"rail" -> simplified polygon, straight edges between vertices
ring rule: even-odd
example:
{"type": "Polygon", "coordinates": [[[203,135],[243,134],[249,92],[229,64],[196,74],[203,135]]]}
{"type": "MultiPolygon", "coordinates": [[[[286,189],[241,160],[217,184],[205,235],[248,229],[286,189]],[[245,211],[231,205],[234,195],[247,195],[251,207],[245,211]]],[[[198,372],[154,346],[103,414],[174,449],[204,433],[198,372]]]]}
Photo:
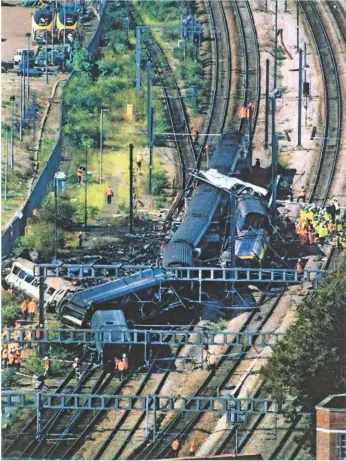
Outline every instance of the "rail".
{"type": "Polygon", "coordinates": [[[342,95],[338,69],[333,50],[333,47],[329,38],[314,1],[299,1],[299,4],[306,18],[312,33],[322,70],[322,75],[324,87],[324,107],[325,111],[324,118],[324,130],[320,156],[319,161],[316,178],[311,194],[310,201],[317,199],[321,201],[323,206],[326,202],[328,198],[336,167],[341,138],[342,116],[342,95]]]}

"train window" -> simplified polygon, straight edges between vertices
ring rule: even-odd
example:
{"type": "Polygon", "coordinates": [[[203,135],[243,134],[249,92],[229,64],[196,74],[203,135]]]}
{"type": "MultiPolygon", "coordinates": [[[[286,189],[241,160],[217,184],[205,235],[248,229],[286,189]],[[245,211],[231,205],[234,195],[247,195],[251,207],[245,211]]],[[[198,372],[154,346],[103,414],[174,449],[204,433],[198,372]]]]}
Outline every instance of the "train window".
{"type": "Polygon", "coordinates": [[[52,295],[54,294],[55,290],[53,287],[49,287],[46,292],[47,294],[51,296],[52,295]]]}
{"type": "Polygon", "coordinates": [[[31,284],[32,284],[32,283],[34,280],[34,276],[30,274],[27,274],[25,281],[31,284]]]}
{"type": "Polygon", "coordinates": [[[108,325],[114,325],[114,322],[104,322],[108,325]]]}
{"type": "Polygon", "coordinates": [[[14,266],[12,270],[12,272],[15,276],[16,275],[20,272],[20,268],[18,266],[14,266]]]}
{"type": "Polygon", "coordinates": [[[28,274],[24,271],[23,270],[20,270],[19,274],[18,272],[18,278],[20,278],[24,280],[28,274]]]}

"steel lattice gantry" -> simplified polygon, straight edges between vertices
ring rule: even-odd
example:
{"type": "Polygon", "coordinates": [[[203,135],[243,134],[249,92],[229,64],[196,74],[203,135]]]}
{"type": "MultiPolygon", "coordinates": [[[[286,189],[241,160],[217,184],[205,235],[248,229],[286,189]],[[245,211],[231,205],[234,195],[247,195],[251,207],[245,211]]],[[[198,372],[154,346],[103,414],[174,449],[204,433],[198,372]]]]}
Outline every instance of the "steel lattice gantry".
{"type": "MultiPolygon", "coordinates": [[[[155,396],[149,395],[145,396],[129,395],[83,394],[58,394],[54,393],[3,391],[1,395],[2,407],[6,407],[52,409],[73,409],[96,410],[133,410],[146,411],[148,408],[154,410],[164,412],[231,412],[238,414],[250,414],[281,413],[283,404],[272,399],[250,398],[187,396],[172,397],[170,396],[155,396]]],[[[285,401],[285,406],[291,402],[285,401]]]]}
{"type": "Polygon", "coordinates": [[[96,342],[104,344],[153,345],[166,345],[170,346],[193,345],[201,346],[206,345],[219,345],[250,346],[263,347],[276,344],[283,333],[254,331],[232,332],[202,331],[191,331],[174,329],[156,329],[134,330],[113,329],[103,330],[81,329],[76,330],[66,329],[44,329],[6,328],[2,330],[2,343],[9,343],[13,342],[22,343],[55,343],[68,345],[69,344],[92,344],[96,342]],[[112,341],[112,337],[116,339],[112,341]]]}
{"type": "Polygon", "coordinates": [[[212,282],[267,283],[296,284],[302,281],[315,281],[330,271],[324,270],[305,270],[300,274],[294,269],[259,269],[237,268],[207,267],[177,267],[166,269],[157,266],[131,265],[124,265],[120,264],[110,265],[106,265],[94,264],[90,265],[80,264],[42,264],[35,266],[35,276],[45,278],[49,277],[105,279],[106,278],[118,278],[131,273],[141,273],[145,271],[161,269],[167,281],[208,282],[212,282]]]}

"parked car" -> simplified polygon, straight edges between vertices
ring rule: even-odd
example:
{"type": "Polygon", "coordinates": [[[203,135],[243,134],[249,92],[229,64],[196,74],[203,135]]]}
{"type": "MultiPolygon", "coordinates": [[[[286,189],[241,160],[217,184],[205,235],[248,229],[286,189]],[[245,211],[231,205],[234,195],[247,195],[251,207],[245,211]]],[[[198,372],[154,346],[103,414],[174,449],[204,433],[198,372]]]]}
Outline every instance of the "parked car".
{"type": "Polygon", "coordinates": [[[33,50],[29,50],[29,56],[28,54],[28,50],[26,49],[17,49],[15,54],[14,57],[14,62],[17,66],[23,59],[26,59],[28,55],[31,62],[32,59],[34,62],[35,55],[33,50]]]}
{"type": "Polygon", "coordinates": [[[26,63],[22,63],[18,66],[17,71],[17,75],[25,75],[25,76],[29,74],[29,77],[39,77],[43,75],[43,72],[40,70],[31,68],[27,69],[27,66],[24,64],[26,63]]]}
{"type": "Polygon", "coordinates": [[[5,72],[5,73],[9,70],[15,69],[14,68],[14,61],[1,61],[1,72],[5,72]]]}

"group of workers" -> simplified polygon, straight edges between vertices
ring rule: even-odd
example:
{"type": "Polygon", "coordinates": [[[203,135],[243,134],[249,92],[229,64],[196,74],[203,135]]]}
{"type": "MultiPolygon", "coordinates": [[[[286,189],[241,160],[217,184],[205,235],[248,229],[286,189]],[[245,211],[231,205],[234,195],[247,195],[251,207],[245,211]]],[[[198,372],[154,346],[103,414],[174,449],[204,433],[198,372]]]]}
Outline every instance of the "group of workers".
{"type": "Polygon", "coordinates": [[[114,369],[115,373],[119,378],[121,382],[124,378],[125,373],[128,371],[129,367],[127,355],[125,353],[122,355],[122,359],[120,360],[116,357],[115,356],[114,363],[114,369]]]}
{"type": "Polygon", "coordinates": [[[10,345],[4,345],[1,352],[2,356],[2,368],[13,367],[15,367],[18,372],[20,369],[21,364],[22,360],[22,352],[21,348],[16,345],[10,345]]]}
{"type": "MultiPolygon", "coordinates": [[[[179,453],[180,447],[180,442],[178,439],[174,439],[171,443],[171,447],[173,455],[173,457],[177,458],[179,453]]],[[[192,457],[195,456],[197,449],[197,444],[195,439],[192,439],[192,440],[189,447],[189,452],[188,456],[192,457]]]]}
{"type": "Polygon", "coordinates": [[[340,212],[340,206],[337,200],[335,198],[328,206],[324,208],[313,205],[305,205],[300,211],[299,216],[295,224],[295,228],[299,239],[299,244],[302,246],[308,243],[312,245],[317,243],[322,244],[328,243],[340,250],[346,247],[346,230],[340,212]]]}
{"type": "Polygon", "coordinates": [[[21,305],[21,309],[24,322],[25,321],[27,320],[29,315],[29,320],[32,321],[34,320],[37,313],[38,307],[37,303],[35,299],[32,299],[30,302],[26,300],[23,301],[21,305]]]}

